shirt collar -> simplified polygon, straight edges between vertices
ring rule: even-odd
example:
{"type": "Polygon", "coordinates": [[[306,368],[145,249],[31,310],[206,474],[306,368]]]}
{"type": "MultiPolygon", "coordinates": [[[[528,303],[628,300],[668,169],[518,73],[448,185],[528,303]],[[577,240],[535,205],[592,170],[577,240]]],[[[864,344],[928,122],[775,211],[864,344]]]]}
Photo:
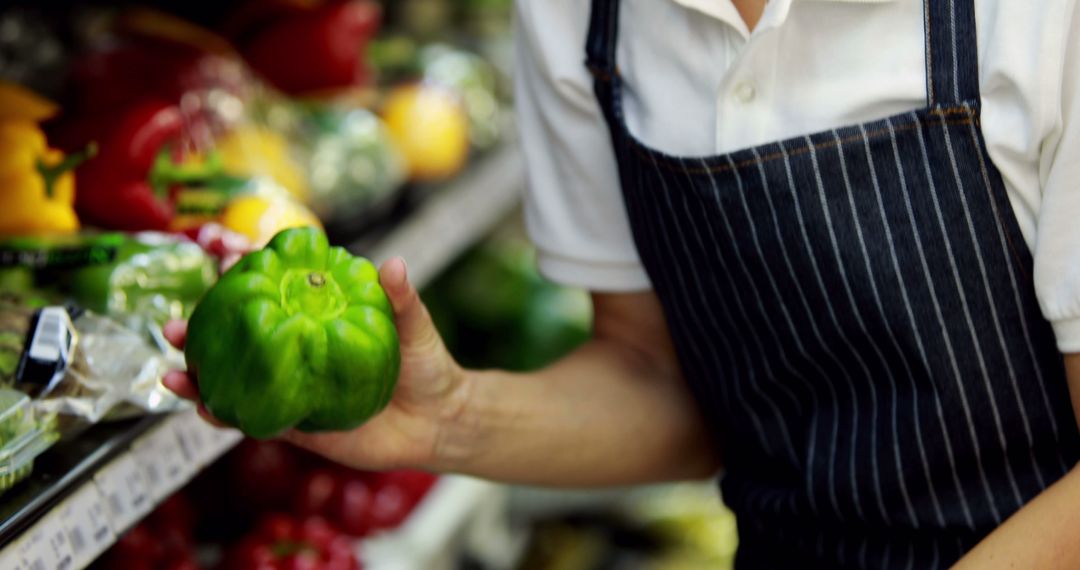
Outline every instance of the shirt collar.
{"type": "MultiPolygon", "coordinates": [[[[675,3],[725,22],[740,31],[745,37],[749,37],[749,31],[731,0],[671,0],[675,3]]],[[[791,4],[795,1],[806,2],[828,2],[865,4],[895,2],[900,0],[769,0],[759,26],[763,24],[767,27],[775,27],[785,20],[791,4]]]]}

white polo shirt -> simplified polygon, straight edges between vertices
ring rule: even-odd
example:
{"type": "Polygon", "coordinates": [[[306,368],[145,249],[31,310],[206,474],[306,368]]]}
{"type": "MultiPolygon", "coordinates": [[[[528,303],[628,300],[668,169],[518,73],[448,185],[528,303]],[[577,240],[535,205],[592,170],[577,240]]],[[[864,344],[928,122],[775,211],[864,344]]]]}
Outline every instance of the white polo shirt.
{"type": "MultiPolygon", "coordinates": [[[[624,104],[630,131],[652,147],[677,155],[713,155],[800,135],[873,120],[926,106],[923,0],[770,0],[758,25],[751,34],[729,0],[622,0],[617,58],[624,81],[624,104]]],[[[1080,11],[1077,0],[975,0],[983,108],[982,126],[990,156],[1003,175],[1021,230],[1034,253],[1036,288],[1044,314],[1053,323],[1062,352],[1080,352],[1080,11]]],[[[601,291],[631,291],[651,288],[631,238],[608,132],[592,90],[592,78],[583,66],[590,0],[517,0],[516,102],[529,182],[526,204],[527,225],[538,250],[540,271],[555,281],[601,291]]]]}

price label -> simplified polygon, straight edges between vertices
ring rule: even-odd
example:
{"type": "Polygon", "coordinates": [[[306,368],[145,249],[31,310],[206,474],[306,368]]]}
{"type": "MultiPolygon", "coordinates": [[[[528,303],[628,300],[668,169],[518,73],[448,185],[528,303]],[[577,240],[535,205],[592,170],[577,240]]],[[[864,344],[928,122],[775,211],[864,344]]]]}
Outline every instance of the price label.
{"type": "Polygon", "coordinates": [[[22,545],[26,536],[21,536],[13,541],[0,552],[0,568],[14,570],[27,570],[22,561],[21,553],[22,545]]]}
{"type": "Polygon", "coordinates": [[[32,533],[26,533],[23,540],[19,546],[18,551],[18,557],[22,566],[28,570],[44,570],[44,561],[39,559],[36,546],[37,540],[32,533]],[[34,566],[36,563],[37,567],[34,566]]]}
{"type": "Polygon", "coordinates": [[[199,446],[199,442],[189,443],[190,438],[188,434],[190,430],[184,416],[177,415],[168,422],[167,426],[172,435],[175,451],[175,462],[178,467],[179,487],[191,479],[199,470],[204,465],[193,449],[199,446]]]}
{"type": "Polygon", "coordinates": [[[29,570],[70,570],[70,550],[67,546],[65,534],[59,524],[53,524],[51,518],[40,522],[30,530],[21,546],[20,551],[23,566],[29,570]],[[65,548],[68,566],[64,567],[60,566],[64,562],[65,548]]]}
{"type": "Polygon", "coordinates": [[[104,496],[95,484],[89,484],[82,488],[57,508],[70,545],[75,568],[85,568],[114,542],[116,536],[109,524],[104,496]]]}
{"type": "Polygon", "coordinates": [[[131,452],[139,470],[142,474],[147,492],[151,500],[155,501],[164,494],[162,490],[164,477],[162,471],[164,466],[159,461],[155,446],[155,439],[145,437],[133,444],[131,452]]]}
{"type": "Polygon", "coordinates": [[[166,423],[135,442],[132,447],[132,451],[143,472],[151,495],[155,502],[161,501],[170,495],[184,483],[190,471],[174,430],[166,423]]]}
{"type": "Polygon", "coordinates": [[[67,531],[64,525],[59,511],[54,511],[39,523],[45,529],[51,564],[47,567],[57,570],[74,570],[74,555],[67,531]]]}
{"type": "Polygon", "coordinates": [[[177,413],[171,422],[175,429],[186,458],[193,471],[205,465],[211,461],[210,452],[210,426],[193,411],[177,413]]]}
{"type": "Polygon", "coordinates": [[[95,481],[104,499],[110,527],[115,534],[119,535],[152,509],[153,502],[148,492],[147,483],[142,470],[132,454],[125,453],[96,474],[95,481]]]}

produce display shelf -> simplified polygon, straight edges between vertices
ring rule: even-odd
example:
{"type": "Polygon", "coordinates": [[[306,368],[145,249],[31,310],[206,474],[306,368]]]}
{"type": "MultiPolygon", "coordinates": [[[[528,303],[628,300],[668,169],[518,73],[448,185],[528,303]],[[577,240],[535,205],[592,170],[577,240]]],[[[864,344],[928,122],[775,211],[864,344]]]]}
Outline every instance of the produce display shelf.
{"type": "Polygon", "coordinates": [[[26,526],[33,521],[35,514],[50,509],[66,495],[66,491],[86,483],[92,475],[95,468],[107,462],[127,448],[135,438],[160,422],[164,416],[155,415],[139,419],[102,425],[83,434],[76,439],[55,445],[50,452],[37,459],[33,477],[0,496],[0,544],[7,544],[25,530],[26,526]]]}
{"type": "Polygon", "coordinates": [[[505,135],[506,142],[482,156],[475,167],[467,170],[447,185],[434,193],[390,231],[374,240],[358,240],[348,245],[348,249],[355,254],[363,255],[380,264],[393,256],[402,256],[408,264],[410,278],[419,288],[433,279],[462,252],[487,234],[519,204],[524,183],[524,160],[519,147],[511,139],[512,131],[509,127],[505,135]]]}
{"type": "MultiPolygon", "coordinates": [[[[0,570],[74,570],[86,567],[123,533],[205,467],[219,458],[243,438],[236,430],[212,428],[191,410],[93,426],[74,439],[57,444],[39,458],[31,477],[0,497],[0,570]]],[[[525,171],[520,151],[510,140],[480,157],[464,173],[432,193],[389,231],[373,239],[360,239],[346,245],[353,252],[381,262],[396,254],[407,259],[411,280],[422,288],[458,255],[489,232],[518,206],[525,171]]],[[[495,494],[491,484],[460,478],[444,478],[436,497],[486,496],[489,503],[495,494]]],[[[419,528],[430,529],[431,520],[441,524],[445,538],[453,536],[453,525],[462,525],[475,505],[458,506],[456,518],[421,513],[419,528]]],[[[414,524],[403,529],[401,537],[412,536],[418,527],[414,524]]],[[[437,545],[445,552],[447,544],[437,545]]],[[[434,498],[424,503],[434,505],[434,498]]]]}
{"type": "Polygon", "coordinates": [[[189,410],[132,421],[97,426],[75,439],[55,447],[45,454],[31,479],[1,499],[5,513],[12,512],[4,521],[4,547],[0,554],[0,568],[7,570],[71,570],[86,567],[126,530],[151,511],[160,502],[180,488],[205,466],[214,461],[243,438],[237,431],[213,428],[189,410]]]}

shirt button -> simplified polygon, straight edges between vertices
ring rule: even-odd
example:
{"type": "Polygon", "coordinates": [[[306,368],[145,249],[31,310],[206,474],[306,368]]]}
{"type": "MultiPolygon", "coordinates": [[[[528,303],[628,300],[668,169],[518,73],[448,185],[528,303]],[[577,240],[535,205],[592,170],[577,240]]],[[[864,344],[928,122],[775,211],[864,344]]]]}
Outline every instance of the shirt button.
{"type": "Polygon", "coordinates": [[[740,83],[735,87],[734,94],[737,100],[743,103],[748,103],[754,100],[756,93],[756,88],[753,82],[749,81],[745,81],[740,83]]]}

